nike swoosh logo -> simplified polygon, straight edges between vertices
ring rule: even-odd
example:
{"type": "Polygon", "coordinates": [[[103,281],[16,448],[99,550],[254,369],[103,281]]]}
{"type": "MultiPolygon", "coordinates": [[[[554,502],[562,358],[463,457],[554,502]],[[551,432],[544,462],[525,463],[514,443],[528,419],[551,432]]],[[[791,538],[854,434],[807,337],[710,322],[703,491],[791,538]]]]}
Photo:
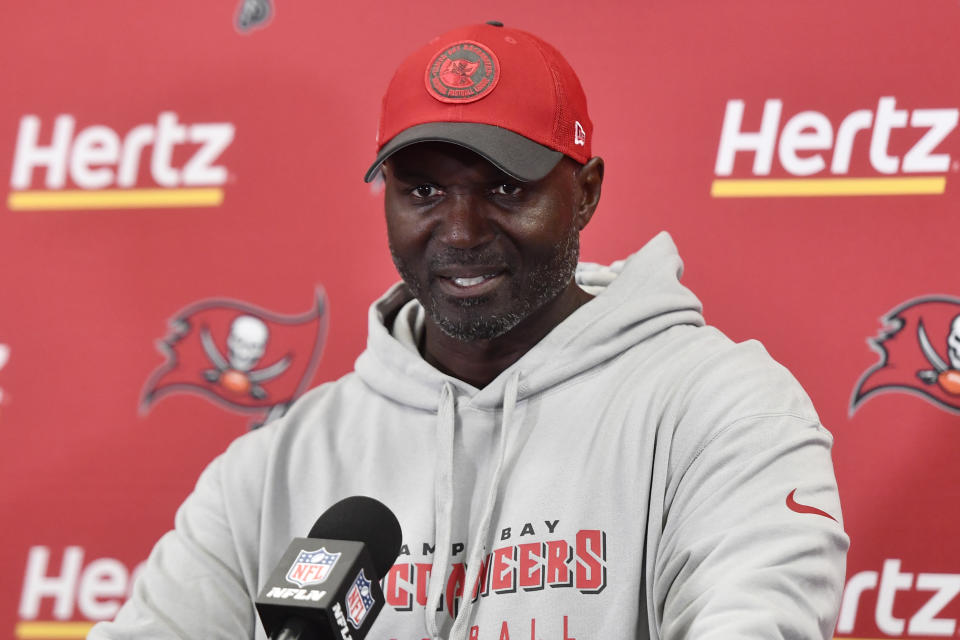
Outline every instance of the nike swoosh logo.
{"type": "Polygon", "coordinates": [[[794,497],[797,489],[792,490],[786,498],[786,506],[791,510],[795,512],[804,514],[804,513],[820,515],[831,519],[836,522],[835,518],[829,514],[815,507],[798,503],[794,497]]]}

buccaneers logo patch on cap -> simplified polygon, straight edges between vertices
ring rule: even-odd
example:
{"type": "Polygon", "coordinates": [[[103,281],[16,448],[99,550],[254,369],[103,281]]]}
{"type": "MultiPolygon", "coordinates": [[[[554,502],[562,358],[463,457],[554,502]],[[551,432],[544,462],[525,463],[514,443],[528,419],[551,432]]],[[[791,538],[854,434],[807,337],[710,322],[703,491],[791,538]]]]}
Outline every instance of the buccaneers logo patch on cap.
{"type": "Polygon", "coordinates": [[[461,41],[446,47],[435,55],[427,67],[425,78],[427,90],[437,100],[450,103],[466,103],[478,100],[486,96],[495,88],[500,76],[499,61],[493,52],[485,46],[473,41],[461,41]]]}

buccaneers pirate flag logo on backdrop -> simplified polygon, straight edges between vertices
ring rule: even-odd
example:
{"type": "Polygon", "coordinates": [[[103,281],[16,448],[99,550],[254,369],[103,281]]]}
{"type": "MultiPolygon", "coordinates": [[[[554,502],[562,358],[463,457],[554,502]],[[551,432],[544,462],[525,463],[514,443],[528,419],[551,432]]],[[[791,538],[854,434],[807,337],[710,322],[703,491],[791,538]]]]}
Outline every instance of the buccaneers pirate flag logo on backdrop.
{"type": "Polygon", "coordinates": [[[874,394],[887,391],[895,391],[918,394],[944,409],[960,413],[960,298],[938,296],[918,298],[907,302],[892,310],[883,317],[884,328],[878,336],[869,340],[869,344],[880,353],[881,360],[863,375],[855,388],[851,406],[851,413],[874,394]]]}
{"type": "Polygon", "coordinates": [[[159,399],[170,394],[183,392],[201,395],[224,407],[238,412],[266,414],[265,422],[280,416],[307,387],[316,368],[324,344],[327,325],[326,300],[322,291],[318,291],[312,308],[301,315],[282,315],[239,301],[227,299],[207,299],[191,305],[177,313],[169,322],[170,331],[157,347],[168,359],[150,377],[143,391],[141,410],[145,412],[159,399]]]}

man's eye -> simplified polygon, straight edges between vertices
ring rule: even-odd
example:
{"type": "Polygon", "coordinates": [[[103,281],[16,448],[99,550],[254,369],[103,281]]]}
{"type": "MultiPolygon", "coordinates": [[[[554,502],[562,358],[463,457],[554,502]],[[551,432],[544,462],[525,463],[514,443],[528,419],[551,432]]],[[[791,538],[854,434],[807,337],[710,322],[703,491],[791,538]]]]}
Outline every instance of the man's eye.
{"type": "Polygon", "coordinates": [[[435,196],[439,194],[439,190],[433,185],[423,184],[425,185],[419,185],[413,188],[411,193],[414,197],[423,199],[435,196]]]}
{"type": "Polygon", "coordinates": [[[517,185],[508,183],[504,183],[497,186],[493,189],[494,194],[499,195],[513,196],[518,195],[522,188],[517,185]]]}

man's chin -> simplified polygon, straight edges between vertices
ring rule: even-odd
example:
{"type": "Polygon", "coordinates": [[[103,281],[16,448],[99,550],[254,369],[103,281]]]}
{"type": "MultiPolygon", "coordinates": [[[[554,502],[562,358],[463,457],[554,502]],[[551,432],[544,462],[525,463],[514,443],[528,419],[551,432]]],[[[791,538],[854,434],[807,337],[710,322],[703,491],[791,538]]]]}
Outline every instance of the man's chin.
{"type": "Polygon", "coordinates": [[[474,321],[466,321],[462,319],[452,322],[445,318],[436,319],[435,323],[446,336],[464,342],[473,342],[483,340],[493,340],[506,334],[518,324],[520,319],[506,318],[502,317],[490,317],[478,318],[474,321]]]}
{"type": "Polygon", "coordinates": [[[481,307],[485,307],[489,308],[493,302],[493,295],[463,296],[455,296],[440,294],[431,299],[432,308],[435,309],[437,314],[456,315],[463,309],[476,309],[481,307]]]}
{"type": "Polygon", "coordinates": [[[431,304],[426,307],[427,314],[436,326],[447,336],[464,342],[495,339],[507,333],[523,320],[523,314],[515,312],[498,312],[490,310],[491,297],[485,296],[464,298],[445,298],[441,301],[431,300],[431,304]]]}

